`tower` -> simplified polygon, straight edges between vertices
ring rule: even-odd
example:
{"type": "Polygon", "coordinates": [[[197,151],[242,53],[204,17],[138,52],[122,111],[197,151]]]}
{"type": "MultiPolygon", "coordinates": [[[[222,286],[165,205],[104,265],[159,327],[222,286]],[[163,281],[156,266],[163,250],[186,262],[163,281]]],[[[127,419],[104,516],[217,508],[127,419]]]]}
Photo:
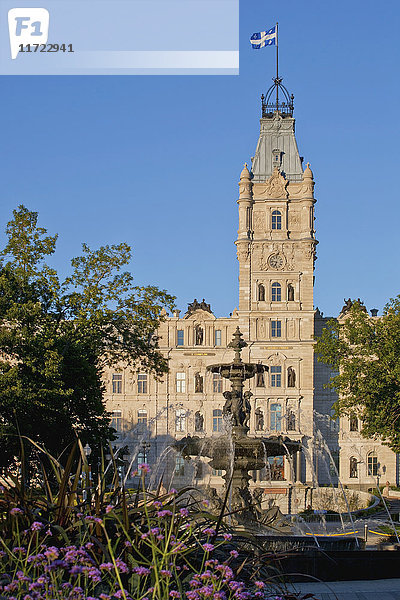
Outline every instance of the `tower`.
{"type": "Polygon", "coordinates": [[[260,121],[260,133],[251,170],[245,165],[240,175],[239,188],[239,226],[236,244],[239,264],[239,324],[245,338],[250,340],[249,360],[270,361],[270,380],[264,390],[256,389],[256,407],[270,415],[272,404],[281,424],[274,421],[278,431],[295,430],[304,442],[312,438],[314,373],[313,364],[314,322],[313,291],[315,251],[317,243],[314,230],[314,187],[313,174],[308,163],[304,172],[296,141],[293,99],[282,84],[278,77],[262,100],[262,115],[260,121]]]}

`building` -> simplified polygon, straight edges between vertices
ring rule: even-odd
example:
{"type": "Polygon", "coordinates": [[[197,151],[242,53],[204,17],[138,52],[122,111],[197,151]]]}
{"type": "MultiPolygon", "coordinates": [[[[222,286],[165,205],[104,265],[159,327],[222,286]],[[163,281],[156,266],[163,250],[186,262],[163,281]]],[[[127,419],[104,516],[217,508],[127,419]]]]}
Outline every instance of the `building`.
{"type": "Polygon", "coordinates": [[[131,373],[128,369],[110,370],[106,376],[107,408],[113,413],[113,425],[120,434],[120,444],[127,446],[127,482],[136,483],[130,472],[143,462],[153,463],[156,477],[158,469],[174,480],[175,487],[195,480],[216,487],[222,484],[221,473],[213,471],[199,459],[195,465],[189,465],[169,447],[174,439],[190,434],[201,436],[219,434],[223,428],[222,409],[225,401],[221,393],[229,388],[229,383],[217,373],[207,374],[207,365],[233,360],[233,352],[227,348],[237,325],[248,343],[242,354],[245,361],[268,364],[269,372],[246,383],[253,395],[250,434],[255,436],[281,433],[303,443],[302,455],[295,466],[283,455],[275,458],[268,469],[258,474],[258,485],[282,489],[295,483],[308,485],[337,483],[338,469],[342,482],[350,487],[371,488],[375,483],[368,470],[375,476],[380,474],[392,482],[397,481],[395,454],[378,443],[362,440],[353,423],[331,418],[335,394],[324,387],[330,376],[329,369],[315,360],[314,342],[327,320],[313,304],[314,268],[317,244],[314,227],[314,177],[308,162],[305,167],[296,142],[293,100],[278,78],[262,101],[259,137],[250,171],[246,163],[240,175],[238,199],[239,223],[236,244],[239,267],[239,305],[228,318],[216,318],[205,300],[194,300],[183,315],[177,310],[163,322],[158,332],[161,351],[169,358],[170,372],[159,382],[144,372],[131,373]]]}

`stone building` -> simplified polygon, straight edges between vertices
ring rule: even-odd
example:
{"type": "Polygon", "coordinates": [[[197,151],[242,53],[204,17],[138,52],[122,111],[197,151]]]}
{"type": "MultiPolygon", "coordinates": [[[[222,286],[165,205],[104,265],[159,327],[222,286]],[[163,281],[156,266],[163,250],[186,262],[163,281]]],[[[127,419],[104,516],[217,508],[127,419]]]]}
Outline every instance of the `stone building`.
{"type": "Polygon", "coordinates": [[[253,483],[278,494],[287,494],[292,485],[337,484],[337,469],[344,484],[365,489],[375,486],[367,468],[376,475],[378,467],[386,479],[396,482],[396,456],[379,443],[362,440],[353,423],[332,418],[333,392],[324,387],[330,376],[329,369],[315,360],[314,342],[327,320],[313,304],[314,269],[317,243],[314,227],[314,179],[309,163],[304,167],[296,142],[293,102],[280,80],[276,80],[266,97],[262,97],[262,112],[259,137],[250,171],[246,163],[240,175],[238,199],[239,223],[236,244],[239,267],[239,305],[229,317],[216,318],[205,300],[194,300],[183,315],[178,309],[162,323],[158,333],[161,351],[169,360],[169,373],[160,382],[141,370],[133,374],[129,369],[110,369],[106,376],[107,408],[112,414],[112,423],[119,433],[119,444],[125,447],[128,483],[136,484],[130,472],[143,462],[152,463],[155,480],[159,475],[176,487],[191,482],[217,487],[223,483],[220,472],[213,471],[200,459],[190,464],[169,447],[173,441],[189,434],[201,436],[219,435],[224,425],[222,411],[225,400],[221,393],[229,388],[229,383],[217,373],[207,373],[207,365],[232,361],[233,352],[227,348],[238,325],[248,345],[242,353],[244,361],[267,364],[270,371],[247,382],[245,387],[252,392],[250,435],[282,434],[303,443],[303,451],[292,465],[283,452],[270,461],[269,468],[258,474],[253,483]],[[282,98],[277,104],[270,101],[275,95],[277,85],[282,98]]]}

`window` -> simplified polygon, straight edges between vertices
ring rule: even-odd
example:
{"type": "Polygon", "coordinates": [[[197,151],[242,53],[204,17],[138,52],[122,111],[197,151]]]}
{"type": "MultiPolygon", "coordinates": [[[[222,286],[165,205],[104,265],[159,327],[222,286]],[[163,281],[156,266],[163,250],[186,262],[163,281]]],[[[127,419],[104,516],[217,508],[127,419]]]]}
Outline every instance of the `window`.
{"type": "Polygon", "coordinates": [[[112,376],[112,393],[115,394],[121,394],[122,392],[122,374],[118,373],[114,373],[112,376]]]}
{"type": "Polygon", "coordinates": [[[138,418],[137,421],[139,426],[144,429],[147,425],[147,410],[143,409],[139,409],[137,414],[138,418]]]}
{"type": "Polygon", "coordinates": [[[275,320],[277,321],[271,321],[271,336],[274,337],[281,337],[281,321],[279,320],[275,320]]]}
{"type": "Polygon", "coordinates": [[[215,330],[215,346],[221,346],[221,330],[215,330]]]}
{"type": "Polygon", "coordinates": [[[184,330],[177,330],[177,346],[183,346],[184,344],[184,330]]]}
{"type": "Polygon", "coordinates": [[[368,456],[367,461],[368,475],[371,475],[375,477],[378,475],[378,463],[376,454],[372,451],[368,456]]]}
{"type": "Polygon", "coordinates": [[[183,477],[184,476],[184,472],[185,462],[183,457],[182,456],[178,456],[176,457],[175,468],[175,475],[179,477],[183,477]]]}
{"type": "Polygon", "coordinates": [[[142,474],[142,469],[140,469],[140,466],[146,464],[147,464],[147,455],[146,451],[142,449],[142,450],[139,451],[137,457],[138,475],[141,476],[142,474]]]}
{"type": "Polygon", "coordinates": [[[281,387],[282,370],[281,366],[272,366],[270,369],[270,375],[271,387],[281,387]]]}
{"type": "Polygon", "coordinates": [[[282,219],[281,212],[277,210],[274,210],[272,213],[272,229],[275,230],[280,230],[282,227],[282,219]]]}
{"type": "Polygon", "coordinates": [[[213,393],[221,393],[222,391],[222,377],[220,373],[213,373],[213,393]]]}
{"type": "Polygon", "coordinates": [[[186,374],[183,372],[177,372],[176,375],[176,392],[179,393],[185,393],[186,391],[186,374]]]}
{"type": "Polygon", "coordinates": [[[358,462],[356,458],[355,457],[351,457],[350,460],[350,478],[357,478],[358,476],[358,462]]]}
{"type": "Polygon", "coordinates": [[[272,289],[271,300],[274,302],[280,302],[281,300],[281,286],[278,282],[274,282],[272,285],[272,289]]]}
{"type": "Polygon", "coordinates": [[[352,416],[351,418],[350,416],[350,431],[358,431],[358,421],[357,417],[352,416]]]}
{"type": "Polygon", "coordinates": [[[265,301],[265,288],[263,284],[259,284],[258,287],[258,301],[265,301]]]}
{"type": "Polygon", "coordinates": [[[222,410],[220,409],[214,409],[213,412],[213,432],[221,432],[222,430],[223,421],[222,410]]]}
{"type": "Polygon", "coordinates": [[[270,427],[271,431],[281,431],[281,422],[282,418],[281,414],[282,408],[281,410],[281,405],[277,403],[273,403],[275,404],[271,404],[270,413],[270,427]]]}
{"type": "Polygon", "coordinates": [[[148,384],[147,378],[147,374],[138,374],[137,380],[138,390],[138,394],[147,394],[148,384]]]}
{"type": "Polygon", "coordinates": [[[183,409],[177,409],[176,411],[175,424],[175,430],[178,432],[184,432],[186,429],[186,411],[183,409]]]}
{"type": "Polygon", "coordinates": [[[122,430],[122,411],[120,410],[115,410],[112,412],[111,423],[111,427],[113,427],[119,434],[122,430]]]}

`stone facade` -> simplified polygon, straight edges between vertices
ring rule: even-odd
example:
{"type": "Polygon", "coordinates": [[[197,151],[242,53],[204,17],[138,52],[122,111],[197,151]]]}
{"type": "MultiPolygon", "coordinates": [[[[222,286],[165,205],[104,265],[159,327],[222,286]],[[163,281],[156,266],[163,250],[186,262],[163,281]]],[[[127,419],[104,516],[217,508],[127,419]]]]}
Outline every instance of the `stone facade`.
{"type": "Polygon", "coordinates": [[[335,394],[324,387],[330,376],[329,369],[315,360],[314,342],[327,320],[313,304],[314,266],[317,242],[314,229],[314,181],[310,165],[303,169],[294,133],[295,122],[292,114],[277,111],[260,119],[260,135],[250,172],[245,164],[240,176],[238,201],[239,223],[236,243],[239,266],[239,305],[229,318],[216,318],[205,301],[194,301],[183,316],[177,310],[162,323],[158,332],[161,350],[169,360],[170,372],[160,382],[141,371],[134,373],[127,369],[110,369],[105,378],[107,407],[113,414],[113,424],[120,433],[119,445],[126,446],[127,482],[134,484],[136,480],[130,473],[142,462],[153,464],[154,480],[159,476],[176,487],[192,482],[213,487],[222,486],[221,473],[214,472],[200,459],[187,463],[169,447],[173,441],[189,434],[218,436],[223,426],[222,410],[225,400],[221,393],[229,388],[229,383],[217,374],[207,373],[207,365],[232,361],[233,353],[227,346],[238,325],[248,345],[242,353],[243,361],[268,364],[269,372],[246,383],[246,388],[252,392],[250,435],[284,434],[303,443],[301,464],[291,465],[284,452],[254,479],[253,485],[261,486],[277,497],[282,508],[294,511],[293,502],[297,502],[299,511],[307,502],[307,489],[318,481],[323,484],[336,483],[340,457],[340,477],[344,484],[362,489],[372,488],[374,484],[367,472],[368,453],[376,452],[382,476],[396,482],[396,456],[377,442],[363,441],[357,431],[349,431],[349,421],[331,419],[335,394]],[[349,470],[351,457],[358,457],[357,477],[349,470]]]}

